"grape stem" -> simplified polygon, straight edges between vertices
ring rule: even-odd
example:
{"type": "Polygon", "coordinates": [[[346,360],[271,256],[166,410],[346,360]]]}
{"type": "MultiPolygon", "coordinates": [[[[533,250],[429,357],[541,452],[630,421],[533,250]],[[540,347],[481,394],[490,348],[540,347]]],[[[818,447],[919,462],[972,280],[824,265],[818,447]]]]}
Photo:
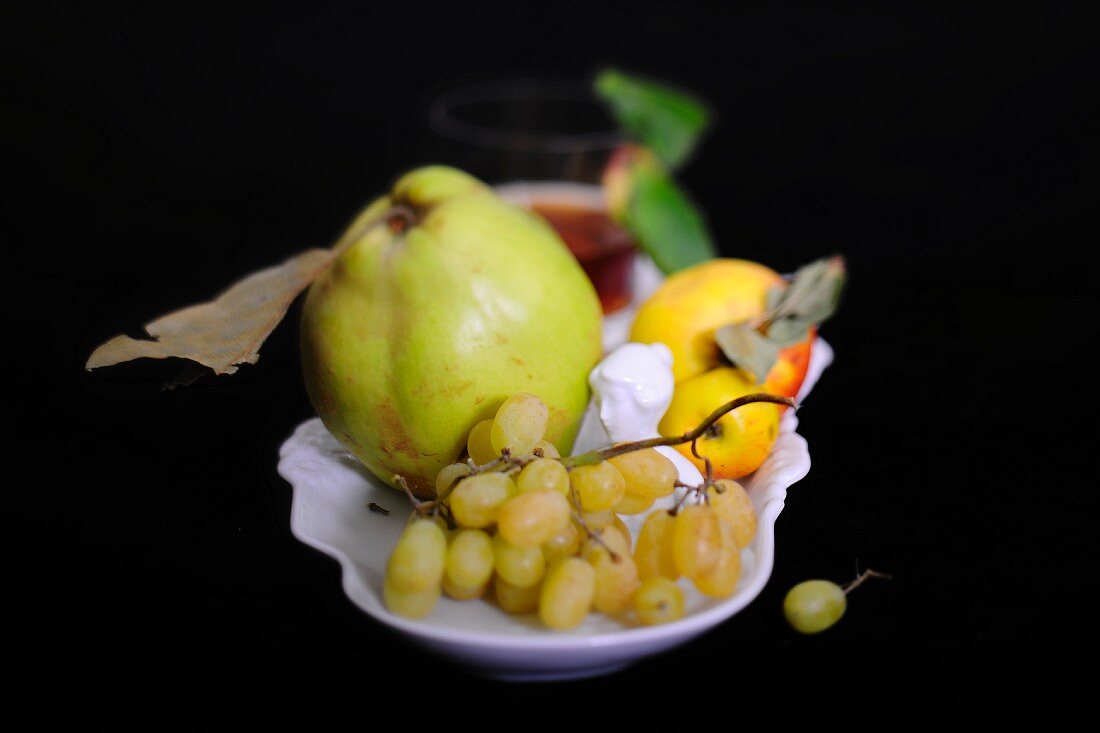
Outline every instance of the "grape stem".
{"type": "MultiPolygon", "coordinates": [[[[620,556],[602,539],[602,530],[597,532],[590,528],[579,511],[573,511],[573,518],[581,527],[585,531],[586,535],[603,548],[609,553],[610,557],[614,563],[619,563],[621,560],[620,556]]],[[[574,501],[579,507],[579,499],[575,497],[574,501]]],[[[576,493],[574,488],[573,493],[576,493]]]]}
{"type": "Polygon", "coordinates": [[[433,500],[419,500],[412,491],[404,477],[396,473],[391,480],[404,491],[413,507],[418,514],[426,514],[434,511],[437,505],[437,501],[433,500]]]}
{"type": "Polygon", "coordinates": [[[889,574],[877,572],[873,570],[869,569],[858,575],[858,577],[850,583],[842,586],[842,590],[845,595],[858,587],[869,578],[876,578],[889,580],[893,577],[889,574]]]}
{"type": "Polygon", "coordinates": [[[572,456],[560,458],[560,462],[567,468],[598,464],[608,459],[631,452],[651,448],[677,445],[688,442],[693,443],[726,414],[737,408],[754,403],[770,403],[782,405],[797,409],[797,405],[791,398],[764,393],[754,393],[729,401],[715,410],[695,428],[679,436],[665,436],[631,442],[617,444],[609,447],[572,456]]]}
{"type": "Polygon", "coordinates": [[[500,472],[508,474],[521,469],[533,461],[534,458],[526,457],[517,455],[513,456],[509,448],[506,447],[502,449],[500,457],[479,466],[471,461],[468,462],[473,470],[473,474],[489,472],[500,472]]]}

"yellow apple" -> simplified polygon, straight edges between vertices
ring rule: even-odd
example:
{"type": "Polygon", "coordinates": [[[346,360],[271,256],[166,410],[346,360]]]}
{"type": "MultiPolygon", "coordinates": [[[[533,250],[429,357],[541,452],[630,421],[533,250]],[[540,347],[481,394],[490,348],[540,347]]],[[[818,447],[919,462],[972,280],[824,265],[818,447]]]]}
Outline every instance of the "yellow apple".
{"type": "MultiPolygon", "coordinates": [[[[766,460],[778,435],[780,406],[769,403],[752,403],[723,415],[696,443],[699,454],[710,459],[715,478],[738,479],[754,471],[766,460]]],[[[680,435],[695,428],[719,406],[734,399],[762,390],[742,370],[731,367],[720,367],[686,379],[676,385],[672,401],[659,426],[659,432],[666,437],[680,435]]],[[[692,455],[690,442],[675,447],[703,472],[705,462],[692,455]]]]}
{"type": "MultiPolygon", "coordinates": [[[[645,343],[665,343],[673,353],[673,373],[677,383],[708,371],[723,363],[714,335],[716,329],[729,324],[749,320],[765,312],[768,289],[785,283],[777,272],[761,264],[743,259],[714,259],[688,268],[669,277],[639,309],[631,330],[630,340],[645,343]]],[[[792,397],[796,395],[806,372],[810,346],[814,336],[813,331],[806,341],[781,350],[776,364],[762,382],[764,391],[792,397]]]]}

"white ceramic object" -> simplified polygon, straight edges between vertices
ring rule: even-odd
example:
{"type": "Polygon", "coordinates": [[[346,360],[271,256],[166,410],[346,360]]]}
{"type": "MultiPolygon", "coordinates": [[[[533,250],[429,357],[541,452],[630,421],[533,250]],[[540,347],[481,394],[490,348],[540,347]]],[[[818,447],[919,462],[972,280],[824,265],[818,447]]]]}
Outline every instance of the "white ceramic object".
{"type": "MultiPolygon", "coordinates": [[[[647,344],[627,341],[612,350],[590,371],[589,379],[592,395],[571,452],[575,455],[602,448],[618,442],[632,442],[658,437],[658,425],[671,403],[674,391],[673,356],[670,349],[663,343],[647,344]]],[[[654,449],[672,461],[677,470],[679,480],[683,485],[697,486],[703,483],[703,475],[689,459],[672,447],[662,446],[654,449]]],[[[651,510],[671,509],[683,500],[687,489],[679,489],[653,503],[651,510]]],[[[636,536],[649,512],[645,514],[623,516],[624,523],[636,536]]]]}
{"type": "MultiPolygon", "coordinates": [[[[457,602],[443,597],[428,618],[413,621],[389,613],[382,600],[382,582],[386,562],[409,513],[404,497],[375,478],[328,433],[318,417],[302,423],[280,449],[279,473],[293,486],[291,530],[299,540],[335,558],[341,564],[343,587],[350,600],[372,617],[405,634],[409,640],[493,677],[526,680],[581,678],[608,673],[685,642],[730,618],[760,594],[771,573],[775,546],[774,523],[784,504],[787,488],[805,476],[811,466],[806,441],[795,432],[798,422],[792,411],[785,412],[773,451],[759,470],[742,481],[758,513],[758,534],[742,554],[743,573],[733,597],[720,600],[706,597],[681,580],[687,605],[683,619],[655,627],[626,627],[617,621],[593,612],[579,628],[566,632],[547,631],[533,616],[510,616],[486,601],[457,602]],[[369,509],[372,502],[391,511],[388,516],[369,509]]],[[[800,399],[806,394],[833,356],[828,344],[817,339],[800,399]]]]}
{"type": "MultiPolygon", "coordinates": [[[[658,425],[671,403],[674,389],[673,356],[670,349],[662,343],[648,344],[628,342],[615,347],[591,371],[588,379],[592,395],[572,450],[574,455],[605,447],[613,443],[637,441],[658,437],[658,425]]],[[[680,483],[696,486],[702,483],[703,477],[692,462],[671,447],[657,447],[657,451],[669,458],[677,468],[680,483]]]]}

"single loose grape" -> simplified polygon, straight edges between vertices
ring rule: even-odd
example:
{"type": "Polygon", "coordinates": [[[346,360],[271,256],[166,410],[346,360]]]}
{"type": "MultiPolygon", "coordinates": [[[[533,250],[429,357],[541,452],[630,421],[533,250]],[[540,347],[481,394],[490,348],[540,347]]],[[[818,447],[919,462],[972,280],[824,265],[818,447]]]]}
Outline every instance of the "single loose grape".
{"type": "Polygon", "coordinates": [[[654,576],[643,581],[633,597],[633,605],[640,622],[646,625],[653,625],[670,622],[682,618],[684,611],[684,598],[682,590],[674,581],[666,577],[654,576]]]}
{"type": "Polygon", "coordinates": [[[711,507],[702,504],[683,507],[676,516],[673,539],[673,549],[677,568],[681,574],[693,580],[718,562],[722,543],[720,523],[717,515],[711,507]]]}
{"type": "Polygon", "coordinates": [[[637,566],[629,553],[618,551],[614,560],[606,547],[596,546],[586,556],[586,560],[592,565],[596,575],[596,585],[592,605],[597,611],[609,615],[617,615],[628,608],[634,593],[639,585],[637,566]]]}
{"type": "Polygon", "coordinates": [[[716,511],[721,522],[729,526],[739,548],[744,548],[751,542],[757,532],[757,516],[747,492],[738,482],[727,479],[717,480],[714,486],[707,487],[707,497],[711,507],[716,511]]]}
{"type": "Polygon", "coordinates": [[[548,575],[539,595],[538,609],[540,617],[545,625],[551,629],[562,630],[573,628],[580,624],[587,615],[592,605],[596,588],[596,572],[592,566],[583,560],[574,557],[565,559],[553,567],[548,575]]]}
{"type": "Polygon", "coordinates": [[[788,593],[784,600],[783,607],[784,613],[788,621],[794,629],[804,634],[813,634],[825,630],[837,622],[843,615],[846,609],[846,596],[843,590],[835,583],[825,580],[808,580],[795,585],[788,593]]]}
{"type": "Polygon", "coordinates": [[[628,453],[608,459],[608,462],[615,466],[624,477],[628,492],[654,499],[672,494],[679,476],[678,470],[671,460],[654,448],[651,448],[628,453]]]}
{"type": "Polygon", "coordinates": [[[487,419],[479,422],[475,425],[468,436],[467,449],[470,458],[478,465],[483,465],[491,462],[499,457],[499,451],[495,451],[492,446],[490,437],[493,420],[487,419]]]}
{"type": "Polygon", "coordinates": [[[639,533],[634,556],[639,572],[639,576],[643,581],[660,576],[675,581],[680,575],[676,565],[674,550],[674,531],[676,520],[674,516],[665,511],[655,511],[647,517],[639,533]]]}
{"type": "Polygon", "coordinates": [[[387,572],[383,586],[383,599],[388,610],[397,615],[413,619],[422,618],[428,615],[436,604],[441,594],[441,588],[439,584],[426,590],[418,591],[408,591],[395,586],[393,577],[387,572]]]}
{"type": "Polygon", "coordinates": [[[542,545],[542,551],[548,567],[559,561],[577,554],[581,550],[583,536],[576,524],[569,520],[555,535],[542,545]]]}
{"type": "Polygon", "coordinates": [[[655,499],[651,497],[648,497],[633,493],[628,489],[624,494],[623,498],[613,507],[613,511],[617,514],[625,514],[630,515],[643,513],[653,506],[655,499]]]}
{"type": "Polygon", "coordinates": [[[497,520],[500,508],[515,491],[514,483],[509,476],[497,471],[475,475],[462,479],[452,491],[448,503],[456,521],[462,527],[478,529],[488,527],[497,520]]]}
{"type": "Polygon", "coordinates": [[[545,559],[539,546],[522,548],[511,545],[498,534],[493,537],[492,544],[494,556],[494,567],[497,575],[509,583],[520,588],[526,588],[536,585],[542,580],[545,570],[545,559]]]}
{"type": "Polygon", "coordinates": [[[552,490],[541,490],[519,494],[505,502],[500,510],[497,521],[499,535],[511,545],[523,548],[540,546],[551,539],[565,525],[570,523],[572,512],[571,506],[564,495],[552,490]]]}
{"type": "Polygon", "coordinates": [[[443,496],[453,489],[459,480],[470,475],[472,470],[466,463],[454,463],[446,466],[437,474],[435,485],[437,496],[443,496]]]}
{"type": "Polygon", "coordinates": [[[569,474],[572,488],[576,491],[580,502],[580,509],[584,512],[596,512],[611,509],[622,499],[626,484],[622,474],[609,462],[604,461],[597,464],[576,467],[569,474]]]}
{"type": "Polygon", "coordinates": [[[494,556],[491,539],[486,532],[476,529],[461,529],[453,535],[448,546],[444,580],[454,586],[469,589],[485,585],[491,578],[494,566],[494,556]]]}
{"type": "Polygon", "coordinates": [[[442,579],[446,560],[446,538],[444,532],[435,522],[425,519],[415,519],[405,527],[387,563],[386,575],[395,590],[407,593],[423,592],[438,587],[442,579]]]}
{"type": "Polygon", "coordinates": [[[498,454],[506,448],[514,455],[531,453],[536,444],[543,438],[548,423],[548,408],[537,396],[526,393],[520,393],[508,398],[499,408],[493,421],[490,436],[492,448],[498,454]]]}
{"type": "Polygon", "coordinates": [[[534,612],[539,608],[541,585],[537,584],[524,588],[518,587],[508,582],[498,575],[495,575],[493,582],[495,598],[502,609],[511,614],[522,614],[534,612]]]}
{"type": "Polygon", "coordinates": [[[551,442],[544,440],[540,440],[532,451],[537,455],[541,452],[542,457],[557,459],[561,457],[557,447],[551,442]]]}
{"type": "Polygon", "coordinates": [[[515,479],[518,491],[523,492],[542,490],[552,490],[567,496],[569,492],[569,478],[567,470],[560,462],[551,458],[539,458],[532,461],[523,468],[515,479]]]}

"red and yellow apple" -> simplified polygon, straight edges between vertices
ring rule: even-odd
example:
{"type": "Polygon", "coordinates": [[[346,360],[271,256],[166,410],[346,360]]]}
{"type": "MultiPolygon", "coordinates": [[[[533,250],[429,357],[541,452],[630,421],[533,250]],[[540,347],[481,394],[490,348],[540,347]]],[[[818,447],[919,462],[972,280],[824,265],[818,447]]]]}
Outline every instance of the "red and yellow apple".
{"type": "MultiPolygon", "coordinates": [[[[768,289],[785,283],[777,272],[761,264],[745,260],[724,258],[708,261],[674,274],[640,307],[631,330],[630,340],[645,343],[665,343],[673,353],[673,373],[677,383],[724,364],[714,337],[715,330],[728,324],[750,320],[764,313],[768,289]]],[[[805,341],[781,350],[778,361],[761,383],[763,391],[795,397],[807,371],[811,344],[816,332],[812,331],[805,341]]]]}
{"type": "MultiPolygon", "coordinates": [[[[806,340],[780,350],[777,361],[759,383],[748,371],[731,366],[723,359],[714,332],[724,326],[757,318],[766,311],[768,290],[786,284],[777,272],[759,263],[736,259],[714,259],[671,275],[639,309],[629,339],[645,343],[663,342],[672,351],[675,386],[672,402],[658,428],[664,436],[679,435],[695,427],[724,402],[758,391],[792,397],[796,396],[805,377],[816,329],[810,329],[806,340]]],[[[781,406],[759,403],[742,407],[724,416],[696,443],[700,453],[710,459],[714,477],[736,479],[754,471],[765,461],[777,436],[781,406]]],[[[704,462],[692,455],[690,443],[676,448],[703,470],[704,462]]]]}
{"type": "MultiPolygon", "coordinates": [[[[766,459],[778,435],[781,406],[770,403],[752,403],[727,413],[697,440],[697,449],[700,455],[710,459],[714,478],[737,479],[755,471],[766,459]]],[[[676,385],[672,401],[658,428],[662,436],[680,435],[695,428],[719,406],[736,398],[763,390],[742,370],[731,367],[719,367],[686,379],[676,385]]],[[[694,463],[702,473],[706,463],[692,454],[690,442],[676,446],[677,450],[694,463]]]]}

